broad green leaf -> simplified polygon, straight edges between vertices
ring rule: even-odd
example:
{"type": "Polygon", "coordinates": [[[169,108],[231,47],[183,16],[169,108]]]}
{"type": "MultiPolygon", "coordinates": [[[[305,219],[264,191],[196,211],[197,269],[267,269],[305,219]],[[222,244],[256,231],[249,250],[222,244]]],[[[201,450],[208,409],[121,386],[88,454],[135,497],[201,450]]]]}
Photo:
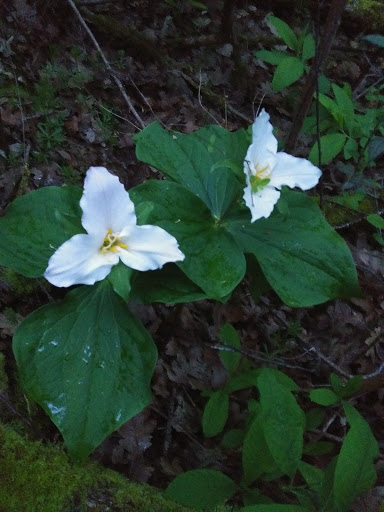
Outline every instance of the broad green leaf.
{"type": "Polygon", "coordinates": [[[259,59],[274,65],[278,65],[281,61],[287,57],[287,53],[282,51],[274,50],[271,51],[262,49],[264,50],[255,51],[254,54],[259,59]]]}
{"type": "MultiPolygon", "coordinates": [[[[241,345],[239,337],[237,332],[231,324],[225,323],[221,329],[219,334],[219,338],[227,344],[235,348],[240,349],[241,345]]],[[[230,375],[237,369],[241,356],[240,352],[234,351],[226,351],[224,350],[219,352],[219,355],[222,362],[227,370],[230,375]]]]}
{"type": "Polygon", "coordinates": [[[271,454],[265,437],[263,423],[264,419],[263,414],[259,414],[253,420],[245,436],[242,451],[242,461],[245,483],[249,486],[258,478],[264,474],[274,473],[279,470],[279,468],[271,454]]]}
{"type": "Polygon", "coordinates": [[[202,425],[204,436],[208,438],[216,435],[222,432],[228,418],[229,397],[228,393],[223,390],[218,390],[212,394],[205,406],[202,419],[202,425]]]}
{"type": "Polygon", "coordinates": [[[307,34],[305,37],[303,42],[302,57],[303,62],[304,62],[314,57],[316,49],[315,48],[315,43],[314,38],[312,34],[307,34]]]}
{"type": "Polygon", "coordinates": [[[354,407],[347,402],[343,402],[343,406],[350,428],[344,440],[337,460],[334,477],[334,500],[337,506],[342,510],[348,510],[350,506],[357,497],[371,489],[375,482],[377,477],[373,461],[379,454],[378,444],[373,435],[368,424],[361,416],[354,407]]]}
{"type": "Polygon", "coordinates": [[[280,62],[277,67],[274,74],[272,81],[272,87],[275,92],[278,92],[287,87],[298,80],[304,73],[304,66],[301,60],[292,56],[288,56],[280,62]]]}
{"type": "Polygon", "coordinates": [[[216,506],[222,504],[234,495],[238,488],[236,484],[228,477],[219,471],[208,469],[197,469],[180,474],[170,483],[165,492],[166,496],[183,505],[200,509],[206,509],[211,510],[216,506]]]}
{"type": "Polygon", "coordinates": [[[332,89],[335,96],[336,101],[339,107],[344,122],[344,126],[350,135],[352,134],[354,122],[354,106],[351,99],[347,93],[344,89],[335,84],[332,84],[332,89]]]}
{"type": "Polygon", "coordinates": [[[128,309],[125,302],[113,291],[109,281],[105,280],[94,286],[83,286],[70,291],[62,302],[45,306],[35,311],[24,320],[14,335],[13,348],[23,386],[29,396],[42,406],[61,432],[70,453],[77,458],[84,458],[91,452],[113,431],[143,409],[151,400],[150,382],[156,362],[157,352],[151,337],[138,320],[128,309]]]}
{"type": "Polygon", "coordinates": [[[340,397],[334,392],[330,389],[324,388],[316,389],[311,391],[309,395],[312,402],[316,403],[323,406],[327,406],[332,405],[340,401],[340,397]]]}
{"type": "Polygon", "coordinates": [[[287,45],[291,49],[296,52],[298,49],[298,39],[288,24],[279,18],[270,15],[267,18],[272,24],[280,36],[287,45]]]}
{"type": "Polygon", "coordinates": [[[275,504],[262,504],[258,505],[252,505],[241,508],[238,512],[308,512],[307,508],[297,505],[275,504]]]}
{"type": "Polygon", "coordinates": [[[281,471],[293,478],[302,455],[304,426],[305,422],[304,414],[298,405],[293,395],[277,381],[276,377],[270,372],[268,368],[263,368],[260,373],[258,380],[258,387],[260,394],[260,399],[262,419],[262,424],[266,441],[271,454],[274,460],[281,471]]]}
{"type": "Polygon", "coordinates": [[[132,289],[130,295],[132,299],[140,303],[149,304],[155,302],[170,303],[172,304],[202,300],[208,296],[196,285],[174,264],[167,264],[162,269],[144,272],[135,272],[131,281],[132,289]]]}
{"type": "Polygon", "coordinates": [[[245,253],[253,253],[258,260],[264,274],[272,287],[286,304],[296,307],[304,307],[324,302],[333,298],[359,295],[355,265],[350,252],[344,240],[327,223],[318,207],[311,198],[302,193],[283,189],[282,196],[288,203],[289,213],[285,217],[275,209],[269,218],[250,223],[249,212],[233,211],[224,224],[245,253]]]}
{"type": "Polygon", "coordinates": [[[303,477],[310,488],[315,490],[320,488],[324,479],[324,472],[318,468],[311,465],[303,461],[300,461],[298,468],[303,477]]]}
{"type": "Polygon", "coordinates": [[[201,200],[179,184],[168,181],[158,181],[152,180],[130,190],[130,197],[136,203],[144,202],[152,205],[152,210],[148,217],[148,223],[158,225],[173,235],[177,240],[181,250],[186,256],[183,262],[178,263],[179,268],[210,297],[220,300],[227,296],[241,280],[244,275],[246,266],[243,252],[239,249],[232,236],[228,233],[217,219],[213,218],[208,210],[201,200]]]}
{"type": "Polygon", "coordinates": [[[81,223],[81,212],[79,204],[81,193],[81,189],[72,186],[64,187],[46,187],[30,193],[15,200],[9,207],[6,213],[0,220],[0,266],[8,267],[21,274],[28,277],[38,277],[42,275],[48,266],[48,260],[58,247],[75,234],[84,232],[81,223]]]}
{"type": "Polygon", "coordinates": [[[366,219],[369,223],[375,227],[380,229],[384,229],[384,219],[380,216],[376,214],[370,214],[372,215],[368,215],[366,219]]]}
{"type": "Polygon", "coordinates": [[[252,369],[245,372],[239,373],[238,375],[232,376],[225,388],[228,393],[234,392],[243,389],[257,385],[257,381],[260,371],[259,369],[252,369]]]}
{"type": "Polygon", "coordinates": [[[207,126],[193,133],[185,135],[177,132],[172,133],[164,130],[157,121],[148,126],[135,137],[137,144],[136,150],[137,158],[160,170],[167,176],[187,188],[202,200],[216,218],[222,217],[232,202],[240,196],[242,192],[244,158],[250,141],[243,129],[231,133],[219,126],[207,126]]]}
{"type": "Polygon", "coordinates": [[[288,391],[299,391],[299,387],[298,386],[289,376],[282,372],[276,369],[272,368],[268,368],[268,373],[276,379],[277,383],[283,387],[288,391]]]}
{"type": "Polygon", "coordinates": [[[311,150],[309,154],[309,160],[315,165],[323,165],[328,163],[340,153],[344,146],[345,142],[347,138],[347,135],[342,133],[331,133],[320,137],[321,159],[321,164],[319,160],[318,142],[315,143],[311,150]]]}

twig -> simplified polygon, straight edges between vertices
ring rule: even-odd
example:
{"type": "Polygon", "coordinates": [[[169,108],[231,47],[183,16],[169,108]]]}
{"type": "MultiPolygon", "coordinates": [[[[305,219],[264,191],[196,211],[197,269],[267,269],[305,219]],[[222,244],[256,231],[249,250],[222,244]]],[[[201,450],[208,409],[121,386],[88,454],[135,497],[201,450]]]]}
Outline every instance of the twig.
{"type": "MultiPolygon", "coordinates": [[[[344,369],[337,365],[316,348],[312,345],[299,334],[295,335],[299,341],[304,345],[305,345],[308,352],[314,352],[319,359],[326,363],[334,370],[340,375],[349,379],[353,376],[346,372],[344,369]]],[[[285,327],[288,327],[288,322],[280,315],[278,311],[273,310],[272,313],[285,327]]],[[[270,305],[265,299],[261,298],[261,299],[265,304],[270,305]]]]}
{"type": "Polygon", "coordinates": [[[332,441],[334,441],[341,444],[342,442],[343,444],[343,438],[340,437],[329,433],[328,432],[324,432],[321,430],[315,429],[310,432],[312,432],[319,435],[320,437],[324,437],[332,441]]]}
{"type": "Polygon", "coordinates": [[[313,96],[315,92],[318,75],[330,51],[334,37],[347,0],[333,0],[330,6],[326,22],[326,26],[319,46],[316,50],[316,57],[312,66],[306,82],[302,96],[302,99],[294,119],[291,130],[286,145],[285,150],[290,153],[294,151],[299,133],[312,101],[313,96]]]}
{"type": "Polygon", "coordinates": [[[339,366],[334,363],[327,357],[319,351],[313,346],[309,349],[309,352],[314,352],[319,359],[327,364],[340,375],[341,375],[349,379],[353,376],[344,370],[339,366]]]}
{"type": "Polygon", "coordinates": [[[199,76],[198,97],[198,100],[201,107],[215,122],[216,124],[220,125],[220,122],[203,106],[202,101],[201,95],[202,79],[201,71],[200,69],[199,76]]]}
{"type": "MultiPolygon", "coordinates": [[[[101,57],[108,71],[118,87],[123,97],[131,112],[134,116],[142,129],[146,126],[144,122],[136,110],[131,100],[128,96],[120,80],[117,76],[104,54],[93,34],[86,23],[81,14],[77,8],[73,0],[68,0],[68,2],[78,18],[81,24],[91,39],[94,45],[101,57]]],[[[134,123],[130,122],[135,128],[141,130],[134,123]]]]}
{"type": "Polygon", "coordinates": [[[237,352],[250,359],[287,368],[291,369],[295,369],[309,373],[314,373],[314,370],[299,366],[290,364],[276,359],[272,359],[265,357],[257,355],[249,351],[232,346],[221,342],[220,344],[207,344],[208,347],[215,350],[231,352],[237,352]]]}

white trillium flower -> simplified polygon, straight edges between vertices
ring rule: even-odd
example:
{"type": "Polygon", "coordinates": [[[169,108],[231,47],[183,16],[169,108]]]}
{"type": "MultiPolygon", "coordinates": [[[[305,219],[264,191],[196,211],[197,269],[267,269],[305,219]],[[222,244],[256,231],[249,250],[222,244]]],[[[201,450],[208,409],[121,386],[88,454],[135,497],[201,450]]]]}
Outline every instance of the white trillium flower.
{"type": "Polygon", "coordinates": [[[281,187],[285,185],[291,188],[298,187],[305,191],[317,185],[322,172],[305,158],[298,158],[283,152],[277,152],[278,143],[273,133],[273,127],[269,121],[270,117],[263,108],[254,123],[252,129],[252,143],[248,149],[244,164],[247,185],[244,191],[244,198],[246,205],[250,210],[252,216],[251,223],[263,217],[269,217],[280,196],[281,187]]]}
{"type": "Polygon", "coordinates": [[[90,285],[105,278],[120,260],[130,268],[141,271],[160,269],[166,262],[184,261],[184,254],[179,250],[177,240],[162,228],[151,225],[137,225],[134,205],[119,179],[103,167],[90,167],[85,178],[83,195],[80,201],[80,205],[83,212],[81,223],[88,234],[77,234],[62,244],[51,257],[44,276],[49,282],[58,287],[66,287],[76,284],[85,284],[90,285]]]}

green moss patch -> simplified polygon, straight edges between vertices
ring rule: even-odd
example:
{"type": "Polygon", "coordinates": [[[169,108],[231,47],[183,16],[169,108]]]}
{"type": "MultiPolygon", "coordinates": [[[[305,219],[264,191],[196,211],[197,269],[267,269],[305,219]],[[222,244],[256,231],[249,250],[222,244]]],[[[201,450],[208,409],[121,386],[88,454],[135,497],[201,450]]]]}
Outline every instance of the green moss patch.
{"type": "Polygon", "coordinates": [[[0,425],[0,510],[6,512],[84,512],[88,511],[101,512],[187,512],[188,509],[169,501],[158,491],[146,485],[129,482],[122,476],[91,461],[79,464],[71,461],[60,446],[48,446],[41,443],[28,441],[20,436],[8,426],[0,425]]]}

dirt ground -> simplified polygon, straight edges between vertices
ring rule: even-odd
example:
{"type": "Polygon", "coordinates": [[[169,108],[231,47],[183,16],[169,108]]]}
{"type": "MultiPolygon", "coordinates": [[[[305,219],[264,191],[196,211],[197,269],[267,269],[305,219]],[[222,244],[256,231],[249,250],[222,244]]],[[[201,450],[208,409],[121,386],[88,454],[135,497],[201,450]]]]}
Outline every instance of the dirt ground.
{"type": "MultiPolygon", "coordinates": [[[[156,119],[167,128],[188,133],[208,124],[219,124],[230,130],[250,126],[261,103],[271,115],[281,141],[288,135],[302,82],[277,95],[271,88],[273,67],[256,59],[253,51],[283,44],[266,23],[266,15],[272,13],[298,29],[319,18],[322,31],[331,2],[322,2],[318,11],[315,2],[257,1],[230,2],[165,0],[161,1],[87,0],[78,1],[79,16],[67,1],[39,0],[3,0],[0,6],[0,215],[15,197],[44,186],[74,183],[82,186],[83,176],[90,165],[104,166],[118,175],[128,189],[150,178],[162,178],[159,172],[136,160],[133,134],[156,119]]],[[[284,371],[306,390],[318,385],[328,385],[331,371],[343,376],[360,374],[366,377],[354,404],[368,422],[383,449],[384,381],[384,254],[373,238],[374,228],[355,212],[345,212],[335,228],[349,243],[358,271],[363,296],[345,301],[338,300],[315,307],[294,309],[284,305],[272,291],[255,304],[246,282],[240,285],[226,304],[204,301],[176,306],[158,304],[133,307],[156,342],[160,356],[153,381],[153,403],[113,434],[95,451],[93,457],[138,482],[146,482],[162,488],[179,472],[201,467],[221,469],[236,480],[241,468],[241,454],[220,449],[216,440],[204,439],[201,429],[201,415],[206,400],[200,392],[220,388],[227,378],[217,353],[218,333],[224,322],[230,322],[240,334],[244,354],[257,366],[270,364],[284,371]]],[[[17,288],[3,272],[0,276],[0,350],[4,354],[9,388],[1,392],[0,417],[4,422],[22,418],[30,427],[34,437],[49,442],[58,441],[59,433],[41,411],[34,410],[31,418],[20,398],[11,347],[12,334],[18,322],[36,308],[62,293],[26,280],[17,288]]],[[[384,76],[383,49],[359,45],[361,36],[381,28],[349,8],[344,14],[326,65],[326,75],[339,83],[348,82],[356,95],[384,76]]],[[[331,164],[323,167],[321,192],[328,197],[344,192],[346,178],[331,164]]],[[[339,414],[330,410],[326,430],[318,432],[318,439],[330,439],[339,445],[347,431],[339,414]]],[[[233,394],[228,428],[240,428],[245,422],[245,405],[251,391],[233,394]]],[[[366,176],[382,184],[384,160],[380,158],[366,176]]],[[[294,154],[308,157],[311,139],[301,136],[294,154]]],[[[355,510],[377,510],[373,496],[362,499],[355,510]]],[[[384,484],[384,459],[378,459],[379,487],[384,484]]],[[[319,467],[328,461],[319,457],[319,467]]]]}

